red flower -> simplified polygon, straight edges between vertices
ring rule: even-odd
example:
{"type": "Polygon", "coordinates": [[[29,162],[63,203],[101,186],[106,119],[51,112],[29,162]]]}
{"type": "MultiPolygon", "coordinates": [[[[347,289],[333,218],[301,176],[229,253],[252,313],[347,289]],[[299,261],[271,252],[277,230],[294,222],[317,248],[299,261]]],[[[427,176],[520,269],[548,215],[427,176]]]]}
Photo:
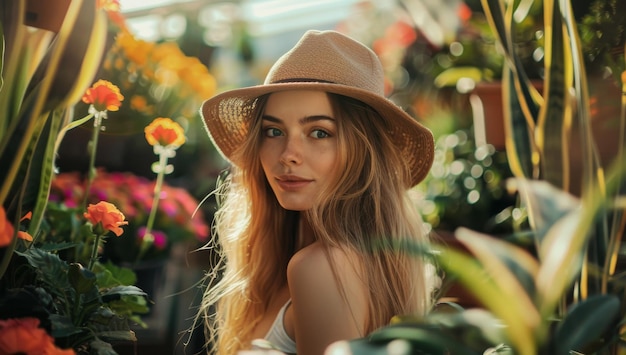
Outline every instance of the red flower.
{"type": "Polygon", "coordinates": [[[150,145],[159,145],[165,147],[171,146],[178,147],[185,143],[184,129],[180,125],[169,118],[155,118],[144,130],[146,139],[150,145]]]}
{"type": "Polygon", "coordinates": [[[125,98],[121,94],[118,87],[106,80],[99,80],[91,86],[93,87],[88,88],[82,98],[82,101],[93,106],[95,110],[100,112],[105,111],[117,111],[121,105],[121,101],[125,98]]]}
{"type": "Polygon", "coordinates": [[[95,204],[90,204],[87,209],[87,212],[84,213],[84,217],[88,220],[95,226],[99,225],[106,231],[110,231],[119,237],[123,232],[122,225],[126,225],[128,224],[123,213],[118,210],[114,205],[108,202],[102,201],[95,204]]]}
{"type": "Polygon", "coordinates": [[[44,329],[39,328],[39,319],[35,318],[23,318],[17,319],[0,320],[0,354],[16,354],[37,355],[41,354],[48,355],[63,355],[76,354],[72,349],[65,350],[55,347],[54,340],[44,329]]]}

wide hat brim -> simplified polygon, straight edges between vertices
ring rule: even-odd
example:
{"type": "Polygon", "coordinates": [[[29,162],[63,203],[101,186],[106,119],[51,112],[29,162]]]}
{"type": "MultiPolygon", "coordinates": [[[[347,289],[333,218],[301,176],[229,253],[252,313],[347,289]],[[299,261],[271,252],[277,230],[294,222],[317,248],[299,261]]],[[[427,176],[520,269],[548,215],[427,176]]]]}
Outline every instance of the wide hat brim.
{"type": "Polygon", "coordinates": [[[381,117],[388,121],[392,130],[388,133],[400,151],[411,172],[410,186],[415,186],[426,177],[432,165],[434,157],[434,140],[431,131],[418,122],[390,100],[370,91],[344,85],[332,83],[306,81],[266,84],[231,90],[217,95],[205,101],[202,105],[201,112],[210,138],[219,152],[230,162],[239,166],[240,164],[231,157],[233,153],[243,142],[248,133],[248,123],[252,118],[255,103],[258,97],[275,92],[290,90],[318,90],[347,96],[364,102],[378,112],[381,117]]]}

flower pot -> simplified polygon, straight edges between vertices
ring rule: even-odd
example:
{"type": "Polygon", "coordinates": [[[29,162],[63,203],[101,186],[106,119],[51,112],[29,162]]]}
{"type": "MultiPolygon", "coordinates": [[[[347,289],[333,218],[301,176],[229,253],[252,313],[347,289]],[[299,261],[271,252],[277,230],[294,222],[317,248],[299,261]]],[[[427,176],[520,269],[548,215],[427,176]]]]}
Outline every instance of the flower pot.
{"type": "MultiPolygon", "coordinates": [[[[505,133],[503,104],[502,93],[502,83],[499,81],[495,82],[486,82],[478,83],[474,89],[470,98],[470,102],[473,113],[473,121],[477,146],[486,143],[493,145],[498,151],[504,151],[506,138],[505,133]]],[[[535,80],[531,83],[541,92],[543,85],[542,81],[535,80]]]]}
{"type": "Polygon", "coordinates": [[[35,27],[55,32],[59,31],[64,20],[71,1],[72,0],[48,0],[44,1],[38,0],[26,0],[26,11],[24,24],[28,26],[35,27]]]}

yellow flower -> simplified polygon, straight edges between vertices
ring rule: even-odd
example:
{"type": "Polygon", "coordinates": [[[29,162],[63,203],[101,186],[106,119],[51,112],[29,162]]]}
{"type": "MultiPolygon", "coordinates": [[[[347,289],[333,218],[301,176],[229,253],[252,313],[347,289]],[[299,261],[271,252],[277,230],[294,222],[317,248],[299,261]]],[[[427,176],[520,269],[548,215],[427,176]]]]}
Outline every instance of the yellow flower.
{"type": "Polygon", "coordinates": [[[155,47],[151,55],[152,59],[153,60],[168,68],[175,69],[182,65],[181,60],[186,57],[180,48],[177,43],[172,41],[173,42],[165,42],[160,44],[155,47]]]}
{"type": "Polygon", "coordinates": [[[127,32],[121,32],[117,38],[117,44],[122,48],[125,55],[130,61],[136,64],[140,67],[144,66],[147,63],[149,56],[155,45],[154,43],[141,40],[135,38],[131,33],[127,32]]]}
{"type": "Polygon", "coordinates": [[[133,95],[130,101],[130,105],[131,109],[136,110],[142,112],[146,110],[147,106],[147,101],[145,97],[143,96],[137,95],[133,95]]]}
{"type": "Polygon", "coordinates": [[[184,129],[177,123],[168,118],[156,118],[144,130],[147,142],[152,146],[159,145],[163,147],[179,147],[185,143],[184,129]]]}
{"type": "Polygon", "coordinates": [[[97,3],[97,7],[107,11],[112,11],[119,12],[120,10],[120,5],[119,0],[98,0],[97,3]]]}
{"type": "Polygon", "coordinates": [[[123,232],[122,225],[127,225],[129,221],[125,221],[125,217],[123,213],[118,210],[115,205],[105,201],[101,201],[96,204],[90,204],[87,209],[87,213],[86,211],[83,216],[95,226],[99,225],[106,231],[110,231],[119,237],[123,232]]]}
{"type": "Polygon", "coordinates": [[[82,101],[93,106],[95,110],[99,112],[106,111],[117,111],[121,105],[121,101],[125,98],[121,94],[117,86],[106,80],[99,80],[91,86],[93,87],[88,88],[82,98],[82,101]]]}

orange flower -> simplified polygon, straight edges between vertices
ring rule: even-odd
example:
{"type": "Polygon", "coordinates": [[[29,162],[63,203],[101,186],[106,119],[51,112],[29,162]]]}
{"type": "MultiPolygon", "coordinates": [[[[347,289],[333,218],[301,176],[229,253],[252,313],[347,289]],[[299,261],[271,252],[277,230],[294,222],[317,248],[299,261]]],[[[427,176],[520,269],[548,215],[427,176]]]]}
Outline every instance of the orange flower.
{"type": "Polygon", "coordinates": [[[95,226],[99,225],[106,231],[110,231],[119,237],[123,232],[122,225],[127,225],[129,221],[125,221],[125,217],[123,213],[118,210],[114,205],[108,202],[102,201],[95,204],[90,204],[87,209],[87,212],[84,213],[84,217],[88,220],[95,226]]]}
{"type": "Polygon", "coordinates": [[[14,228],[12,224],[7,220],[6,215],[4,208],[0,205],[0,247],[4,247],[10,244],[12,240],[14,232],[14,228]]]}
{"type": "Polygon", "coordinates": [[[144,129],[147,142],[152,146],[159,145],[165,147],[178,147],[185,143],[184,129],[177,123],[168,118],[156,118],[144,129]]]}
{"type": "Polygon", "coordinates": [[[105,80],[99,80],[91,86],[93,87],[88,88],[82,98],[83,102],[93,105],[96,111],[100,112],[105,111],[117,111],[121,105],[121,101],[125,98],[121,94],[118,87],[110,82],[105,80]]]}
{"type": "MultiPolygon", "coordinates": [[[[4,247],[10,244],[12,240],[14,232],[14,228],[12,224],[6,217],[6,213],[3,207],[0,205],[0,247],[4,247]]],[[[33,240],[32,236],[26,232],[18,231],[17,234],[18,238],[29,241],[33,240]]],[[[20,221],[32,218],[32,212],[28,212],[20,221]]]]}
{"type": "Polygon", "coordinates": [[[54,355],[63,355],[76,354],[72,349],[64,350],[56,347],[54,343],[54,339],[43,329],[39,327],[40,320],[36,318],[23,318],[17,319],[0,320],[0,354],[20,354],[33,355],[37,354],[54,355]]]}

